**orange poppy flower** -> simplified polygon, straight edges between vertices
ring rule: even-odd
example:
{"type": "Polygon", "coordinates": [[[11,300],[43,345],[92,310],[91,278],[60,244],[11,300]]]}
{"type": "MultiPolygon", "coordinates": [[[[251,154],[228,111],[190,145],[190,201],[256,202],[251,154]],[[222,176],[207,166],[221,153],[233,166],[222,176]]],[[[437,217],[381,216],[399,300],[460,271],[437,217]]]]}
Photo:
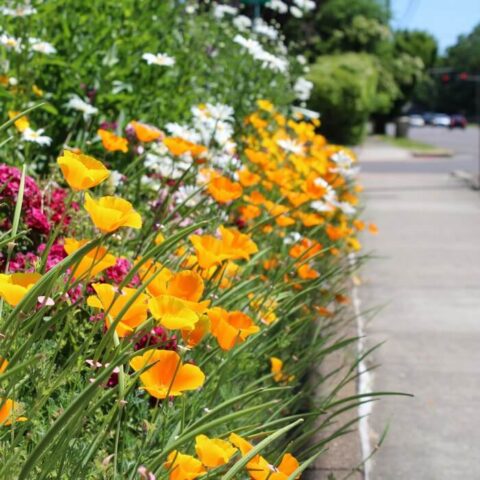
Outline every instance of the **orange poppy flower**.
{"type": "Polygon", "coordinates": [[[102,144],[105,149],[112,152],[117,151],[121,151],[124,153],[128,152],[128,139],[115,135],[114,133],[104,129],[99,129],[97,132],[102,141],[102,144]]]}
{"type": "Polygon", "coordinates": [[[260,328],[254,324],[253,320],[247,315],[239,311],[228,312],[220,307],[214,307],[207,312],[211,322],[211,333],[217,340],[221,348],[226,351],[230,350],[237,344],[242,343],[251,335],[259,332],[260,328]]]}
{"type": "Polygon", "coordinates": [[[8,426],[15,422],[22,422],[27,420],[27,418],[22,416],[17,416],[21,409],[18,403],[10,399],[5,399],[0,398],[0,426],[8,426]]]}
{"type": "Polygon", "coordinates": [[[228,463],[231,457],[237,452],[237,448],[233,447],[230,442],[216,438],[209,438],[205,435],[198,435],[195,439],[195,449],[198,456],[203,464],[204,465],[209,468],[215,468],[228,463]]]}
{"type": "Polygon", "coordinates": [[[210,330],[211,323],[209,317],[205,314],[201,314],[198,320],[195,324],[193,330],[189,330],[185,329],[181,330],[182,338],[186,345],[192,348],[199,344],[205,336],[210,330]]]}
{"type": "Polygon", "coordinates": [[[198,302],[203,294],[204,288],[204,284],[203,280],[198,273],[190,270],[185,270],[174,275],[168,282],[168,286],[167,293],[176,297],[193,302],[198,302]]]}
{"type": "Polygon", "coordinates": [[[321,215],[314,213],[308,213],[296,212],[296,217],[298,217],[301,221],[305,227],[311,227],[321,225],[325,222],[325,220],[321,215]]]}
{"type": "Polygon", "coordinates": [[[9,362],[7,360],[0,356],[0,374],[4,372],[8,366],[9,362]]]}
{"type": "Polygon", "coordinates": [[[371,223],[368,225],[368,229],[370,233],[374,235],[378,234],[379,231],[377,225],[373,223],[371,223]]]}
{"type": "Polygon", "coordinates": [[[237,172],[240,183],[245,187],[250,187],[255,185],[259,182],[261,177],[258,175],[250,171],[248,168],[245,167],[243,168],[237,172]]]}
{"type": "Polygon", "coordinates": [[[304,237],[301,241],[293,245],[289,251],[289,255],[294,258],[299,258],[301,257],[306,259],[314,256],[323,249],[321,244],[315,241],[305,238],[304,237]]]}
{"type": "Polygon", "coordinates": [[[245,154],[250,162],[263,166],[267,165],[269,162],[269,156],[267,153],[246,148],[248,149],[245,150],[245,154]]]}
{"type": "Polygon", "coordinates": [[[101,197],[97,200],[94,199],[86,192],[84,207],[89,214],[95,226],[101,231],[105,233],[113,232],[122,227],[129,227],[139,229],[142,227],[142,220],[140,214],[135,211],[131,203],[121,198],[112,196],[107,196],[101,197]]]}
{"type": "Polygon", "coordinates": [[[227,259],[233,260],[238,259],[243,259],[248,260],[252,254],[258,252],[258,247],[251,239],[249,235],[241,234],[237,229],[220,227],[221,240],[211,235],[193,235],[189,238],[195,249],[198,262],[200,267],[204,269],[208,269],[216,265],[227,259]]]}
{"type": "Polygon", "coordinates": [[[210,195],[219,203],[228,203],[232,201],[241,197],[243,192],[242,186],[238,182],[233,182],[226,177],[222,176],[218,176],[213,178],[212,178],[208,185],[207,189],[210,195]]]}
{"type": "MultiPolygon", "coordinates": [[[[106,313],[105,320],[106,326],[109,327],[115,321],[122,310],[137,292],[134,288],[125,288],[119,293],[114,286],[107,284],[101,284],[97,283],[92,285],[97,295],[88,296],[87,301],[88,306],[101,309],[106,313]]],[[[119,337],[125,337],[133,333],[137,327],[147,320],[147,304],[148,296],[142,292],[133,302],[123,315],[117,324],[115,330],[119,337]]]]}
{"type": "Polygon", "coordinates": [[[219,229],[222,240],[222,247],[225,252],[227,252],[229,259],[241,259],[248,260],[252,254],[258,253],[258,247],[249,235],[240,233],[237,229],[220,226],[219,229]]]}
{"type": "Polygon", "coordinates": [[[155,296],[153,297],[166,293],[167,285],[168,280],[172,279],[173,274],[169,269],[158,262],[155,262],[151,259],[150,259],[142,265],[139,269],[140,280],[147,285],[146,289],[150,295],[155,296]]]}
{"type": "Polygon", "coordinates": [[[246,221],[254,219],[261,215],[261,209],[258,207],[254,205],[246,205],[240,207],[239,210],[241,217],[246,221]]]}
{"type": "Polygon", "coordinates": [[[264,195],[262,194],[258,191],[254,191],[248,196],[244,196],[245,201],[246,201],[255,205],[261,205],[266,203],[267,201],[264,195]]]}
{"type": "Polygon", "coordinates": [[[206,471],[201,461],[192,456],[181,453],[177,451],[172,451],[167,458],[167,462],[163,465],[170,470],[169,480],[193,480],[206,473],[206,471]]]}
{"type": "Polygon", "coordinates": [[[155,127],[141,122],[135,121],[131,121],[129,124],[133,129],[138,140],[145,143],[151,142],[157,140],[163,136],[163,132],[155,127]]]}
{"type": "Polygon", "coordinates": [[[63,154],[57,160],[65,179],[70,187],[76,191],[81,191],[86,190],[98,185],[108,178],[110,174],[109,170],[101,162],[90,156],[68,150],[64,150],[63,154]]]}
{"type": "Polygon", "coordinates": [[[319,277],[319,273],[308,265],[309,264],[303,264],[297,268],[297,272],[300,278],[305,279],[303,280],[311,279],[315,279],[319,277]]]}
{"type": "Polygon", "coordinates": [[[195,158],[203,154],[208,150],[205,146],[194,143],[179,137],[168,137],[163,140],[164,144],[168,149],[174,156],[178,156],[189,153],[195,158]]]}
{"type": "Polygon", "coordinates": [[[345,237],[348,233],[347,229],[342,226],[335,226],[329,223],[326,227],[326,233],[330,240],[335,241],[339,240],[345,237]]]}
{"type": "MultiPolygon", "coordinates": [[[[116,257],[108,253],[108,251],[105,247],[97,246],[88,251],[77,264],[72,267],[73,271],[73,276],[79,280],[85,276],[88,280],[92,278],[102,271],[116,264],[116,257]]],[[[67,254],[71,255],[85,245],[89,240],[77,240],[73,238],[65,238],[64,245],[64,249],[67,254]]]]}
{"type": "Polygon", "coordinates": [[[140,380],[143,385],[143,389],[157,399],[164,399],[168,396],[178,396],[182,395],[184,391],[195,390],[199,388],[204,384],[205,376],[199,367],[191,364],[182,364],[181,358],[176,352],[168,350],[156,350],[150,350],[139,356],[135,356],[130,362],[131,367],[136,371],[142,370],[148,368],[144,372],[140,374],[140,380]]]}
{"type": "MultiPolygon", "coordinates": [[[[246,465],[247,472],[252,480],[287,480],[294,471],[299,467],[299,463],[294,456],[286,452],[277,468],[272,465],[263,457],[259,455],[254,456],[246,465]]],[[[252,450],[253,446],[247,441],[238,435],[232,433],[229,438],[230,442],[240,449],[242,456],[246,455],[252,450]]]]}
{"type": "Polygon", "coordinates": [[[321,198],[328,192],[329,186],[327,181],[315,174],[312,174],[307,180],[303,187],[305,192],[313,199],[317,199],[321,198]]]}
{"type": "Polygon", "coordinates": [[[0,297],[4,299],[8,304],[14,307],[20,303],[20,302],[27,293],[41,277],[41,274],[37,273],[15,273],[11,274],[0,274],[0,297]]]}
{"type": "Polygon", "coordinates": [[[278,226],[279,225],[281,227],[286,227],[295,224],[295,220],[290,217],[286,215],[279,215],[275,220],[278,226]]]}
{"type": "Polygon", "coordinates": [[[291,204],[295,207],[297,207],[309,201],[310,197],[306,194],[301,192],[285,192],[286,195],[291,204]]]}

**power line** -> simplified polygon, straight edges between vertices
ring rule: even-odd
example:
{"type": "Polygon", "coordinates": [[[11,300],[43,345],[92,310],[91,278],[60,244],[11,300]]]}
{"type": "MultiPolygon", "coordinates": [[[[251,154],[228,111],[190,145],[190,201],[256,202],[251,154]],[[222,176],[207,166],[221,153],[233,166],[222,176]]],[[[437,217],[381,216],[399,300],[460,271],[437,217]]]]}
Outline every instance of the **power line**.
{"type": "Polygon", "coordinates": [[[420,4],[420,0],[410,0],[399,23],[400,26],[406,26],[414,16],[420,4]]]}

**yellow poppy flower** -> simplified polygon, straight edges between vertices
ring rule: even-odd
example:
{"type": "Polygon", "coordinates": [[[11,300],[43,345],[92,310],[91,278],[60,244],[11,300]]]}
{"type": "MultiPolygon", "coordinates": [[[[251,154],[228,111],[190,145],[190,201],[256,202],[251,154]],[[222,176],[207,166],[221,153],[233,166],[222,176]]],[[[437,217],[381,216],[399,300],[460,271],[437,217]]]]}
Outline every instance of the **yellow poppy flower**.
{"type": "MultiPolygon", "coordinates": [[[[109,327],[115,321],[122,310],[137,292],[134,288],[124,288],[119,294],[116,288],[108,284],[101,284],[97,283],[93,285],[96,295],[89,296],[87,299],[88,306],[101,309],[108,313],[105,318],[106,327],[109,327]]],[[[125,337],[134,332],[136,328],[144,322],[147,318],[147,305],[148,295],[141,293],[128,308],[117,324],[115,330],[119,337],[125,337]]]]}
{"type": "Polygon", "coordinates": [[[84,206],[96,227],[101,231],[105,233],[113,232],[122,227],[129,227],[139,229],[142,225],[142,220],[140,214],[135,211],[131,203],[119,197],[108,196],[102,197],[97,200],[94,199],[86,192],[84,206]]]}
{"type": "MultiPolygon", "coordinates": [[[[116,261],[116,257],[108,253],[107,249],[101,246],[97,246],[88,251],[77,264],[72,267],[74,278],[80,279],[84,277],[90,279],[94,277],[99,273],[104,270],[115,265],[116,261]]],[[[71,255],[85,245],[89,240],[77,240],[73,238],[65,238],[64,249],[67,254],[71,255]]]]}
{"type": "Polygon", "coordinates": [[[110,174],[109,170],[99,161],[92,157],[82,153],[78,153],[68,150],[64,150],[63,154],[57,160],[66,181],[71,188],[76,191],[81,191],[89,189],[98,185],[108,178],[110,174]]]}
{"type": "Polygon", "coordinates": [[[223,465],[229,462],[230,458],[237,452],[237,448],[233,447],[230,442],[216,438],[209,438],[205,435],[198,435],[195,439],[195,449],[198,456],[201,461],[206,467],[213,468],[223,465]]]}
{"type": "MultiPolygon", "coordinates": [[[[27,116],[23,116],[14,122],[14,125],[18,131],[18,132],[23,133],[26,129],[30,128],[30,124],[28,119],[27,116]]],[[[8,116],[10,120],[14,118],[20,114],[22,112],[14,111],[8,111],[8,116]]]]}
{"type": "Polygon", "coordinates": [[[170,295],[160,295],[149,300],[149,307],[152,314],[157,321],[164,327],[171,330],[178,329],[193,330],[199,319],[199,314],[192,308],[192,304],[174,296],[170,295]]]}
{"type": "Polygon", "coordinates": [[[12,274],[0,274],[0,295],[9,305],[14,306],[18,305],[22,299],[26,294],[41,277],[41,274],[37,273],[14,273],[12,274]]]}

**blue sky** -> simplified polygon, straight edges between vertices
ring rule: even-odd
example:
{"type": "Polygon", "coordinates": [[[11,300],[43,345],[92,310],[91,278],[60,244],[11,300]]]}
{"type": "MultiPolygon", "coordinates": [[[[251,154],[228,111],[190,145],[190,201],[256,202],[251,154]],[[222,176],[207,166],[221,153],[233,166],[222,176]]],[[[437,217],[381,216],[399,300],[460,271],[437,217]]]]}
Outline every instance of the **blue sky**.
{"type": "Polygon", "coordinates": [[[476,24],[480,23],[480,0],[391,0],[393,19],[392,25],[396,28],[420,29],[428,31],[434,35],[439,42],[440,50],[443,52],[445,48],[455,43],[458,35],[469,33],[476,24]]]}

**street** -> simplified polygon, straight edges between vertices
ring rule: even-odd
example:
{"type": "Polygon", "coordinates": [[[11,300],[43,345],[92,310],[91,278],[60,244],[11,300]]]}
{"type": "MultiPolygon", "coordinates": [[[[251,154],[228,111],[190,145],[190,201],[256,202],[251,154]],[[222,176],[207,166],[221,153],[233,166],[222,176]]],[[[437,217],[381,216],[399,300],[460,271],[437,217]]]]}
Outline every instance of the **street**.
{"type": "Polygon", "coordinates": [[[367,480],[472,480],[480,478],[478,455],[480,414],[478,408],[480,397],[480,319],[480,195],[449,173],[460,168],[476,172],[478,133],[476,128],[453,132],[443,129],[412,129],[411,138],[458,150],[452,158],[413,159],[404,150],[369,140],[360,150],[361,180],[365,187],[364,200],[366,207],[364,217],[378,224],[380,232],[377,236],[363,236],[364,251],[372,256],[363,269],[360,290],[361,309],[366,320],[367,348],[386,342],[369,357],[369,366],[373,367],[373,390],[412,393],[414,398],[386,397],[375,403],[369,419],[369,432],[372,449],[388,427],[388,434],[382,446],[367,466],[367,480]]]}
{"type": "MultiPolygon", "coordinates": [[[[409,135],[411,139],[454,151],[454,156],[449,158],[416,158],[406,163],[397,164],[391,162],[388,158],[383,160],[379,159],[373,163],[368,163],[362,166],[362,170],[372,172],[384,172],[393,171],[425,173],[450,173],[455,170],[463,170],[475,175],[479,173],[479,147],[480,143],[478,127],[472,126],[464,130],[455,129],[455,131],[440,127],[414,127],[410,128],[409,135]]],[[[393,134],[393,125],[388,128],[389,134],[393,134]]]]}

